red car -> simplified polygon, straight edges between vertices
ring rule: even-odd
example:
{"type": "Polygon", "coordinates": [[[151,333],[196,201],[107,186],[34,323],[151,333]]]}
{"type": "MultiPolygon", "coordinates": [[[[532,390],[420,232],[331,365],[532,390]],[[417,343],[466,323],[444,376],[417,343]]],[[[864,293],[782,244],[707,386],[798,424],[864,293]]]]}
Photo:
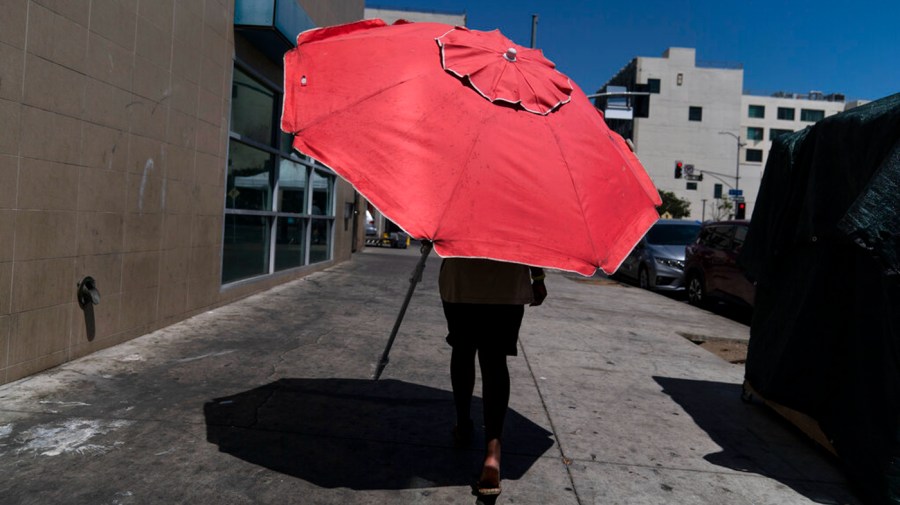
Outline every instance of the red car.
{"type": "Polygon", "coordinates": [[[685,278],[688,300],[693,305],[702,305],[712,298],[748,305],[752,307],[755,294],[755,285],[746,275],[737,262],[737,258],[743,246],[749,227],[749,221],[738,220],[736,221],[720,221],[704,223],[696,240],[686,247],[685,264],[685,278]]]}

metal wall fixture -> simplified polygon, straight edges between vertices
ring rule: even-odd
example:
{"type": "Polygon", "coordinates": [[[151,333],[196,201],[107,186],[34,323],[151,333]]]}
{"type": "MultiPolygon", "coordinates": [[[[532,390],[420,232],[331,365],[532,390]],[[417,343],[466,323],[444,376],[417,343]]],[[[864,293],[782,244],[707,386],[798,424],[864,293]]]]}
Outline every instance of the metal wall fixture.
{"type": "Polygon", "coordinates": [[[79,305],[83,308],[89,305],[96,305],[100,303],[100,294],[97,288],[95,279],[87,275],[78,285],[78,299],[79,305]]]}

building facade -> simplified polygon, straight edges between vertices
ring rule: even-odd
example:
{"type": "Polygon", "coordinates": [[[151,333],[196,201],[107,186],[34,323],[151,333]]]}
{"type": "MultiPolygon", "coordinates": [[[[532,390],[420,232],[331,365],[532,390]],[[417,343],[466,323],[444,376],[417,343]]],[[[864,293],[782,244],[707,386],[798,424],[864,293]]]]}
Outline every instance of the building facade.
{"type": "Polygon", "coordinates": [[[466,12],[422,11],[405,10],[374,6],[366,6],[365,11],[365,19],[381,19],[389,25],[400,19],[415,22],[429,22],[442,23],[455,26],[466,26],[466,12]]]}
{"type": "Polygon", "coordinates": [[[772,96],[764,96],[744,94],[741,98],[741,111],[742,115],[740,135],[745,145],[741,153],[741,162],[747,165],[749,170],[758,170],[761,174],[767,160],[772,141],[780,135],[801,130],[815,122],[829,116],[842,112],[850,107],[841,94],[824,95],[818,92],[811,92],[805,95],[778,93],[772,96]]]}
{"type": "Polygon", "coordinates": [[[823,118],[853,107],[839,94],[825,95],[816,91],[803,95],[780,93],[770,96],[746,95],[743,90],[743,69],[741,64],[697,61],[694,48],[669,48],[659,57],[638,57],[631,61],[601,88],[601,93],[618,90],[642,93],[628,98],[628,104],[621,98],[600,98],[597,105],[608,112],[607,121],[611,128],[634,142],[637,154],[657,187],[690,202],[691,218],[703,220],[729,218],[735,211],[722,209],[723,198],[733,198],[739,191],[746,204],[746,218],[751,216],[772,141],[777,135],[800,130],[823,118]],[[682,178],[676,178],[676,168],[680,162],[682,178]]]}
{"type": "Polygon", "coordinates": [[[252,2],[241,0],[73,0],[9,0],[0,21],[0,117],[5,127],[0,139],[0,383],[9,382],[187,318],[198,313],[348,259],[363,231],[356,219],[360,201],[353,189],[326,168],[290,149],[289,139],[278,131],[283,76],[280,56],[301,29],[362,19],[363,0],[315,0],[252,2]],[[96,287],[99,303],[78,295],[81,285],[96,287]]]}

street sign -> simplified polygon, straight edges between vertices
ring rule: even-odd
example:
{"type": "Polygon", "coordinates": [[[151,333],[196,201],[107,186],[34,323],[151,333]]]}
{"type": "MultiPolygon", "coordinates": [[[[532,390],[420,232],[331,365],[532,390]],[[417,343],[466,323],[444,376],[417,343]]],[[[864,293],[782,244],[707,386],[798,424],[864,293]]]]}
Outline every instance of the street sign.
{"type": "Polygon", "coordinates": [[[743,190],[737,189],[729,189],[728,191],[728,195],[731,196],[742,196],[743,194],[743,190]]]}
{"type": "Polygon", "coordinates": [[[744,202],[744,197],[739,195],[738,196],[734,196],[732,199],[734,202],[739,203],[744,202]]]}

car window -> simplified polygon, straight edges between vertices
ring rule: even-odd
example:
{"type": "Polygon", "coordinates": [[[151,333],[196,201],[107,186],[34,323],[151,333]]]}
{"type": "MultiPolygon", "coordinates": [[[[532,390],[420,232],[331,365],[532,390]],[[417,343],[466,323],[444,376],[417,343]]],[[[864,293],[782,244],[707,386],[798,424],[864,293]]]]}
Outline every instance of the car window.
{"type": "Polygon", "coordinates": [[[738,243],[743,244],[747,234],[748,228],[745,226],[740,225],[735,227],[735,231],[734,238],[735,242],[738,243]]]}
{"type": "Polygon", "coordinates": [[[710,248],[722,250],[730,248],[731,238],[732,231],[730,227],[724,226],[715,226],[709,228],[710,232],[706,244],[710,248]]]}
{"type": "Polygon", "coordinates": [[[711,228],[705,227],[700,230],[698,237],[696,241],[699,244],[706,246],[709,244],[709,238],[711,234],[711,228]]]}
{"type": "Polygon", "coordinates": [[[734,235],[734,239],[733,248],[737,253],[741,250],[745,241],[748,229],[748,227],[741,225],[735,226],[734,235]]]}
{"type": "Polygon", "coordinates": [[[686,245],[692,243],[695,239],[700,229],[700,225],[678,224],[669,224],[661,223],[653,226],[647,233],[645,237],[648,243],[658,245],[686,245]]]}

